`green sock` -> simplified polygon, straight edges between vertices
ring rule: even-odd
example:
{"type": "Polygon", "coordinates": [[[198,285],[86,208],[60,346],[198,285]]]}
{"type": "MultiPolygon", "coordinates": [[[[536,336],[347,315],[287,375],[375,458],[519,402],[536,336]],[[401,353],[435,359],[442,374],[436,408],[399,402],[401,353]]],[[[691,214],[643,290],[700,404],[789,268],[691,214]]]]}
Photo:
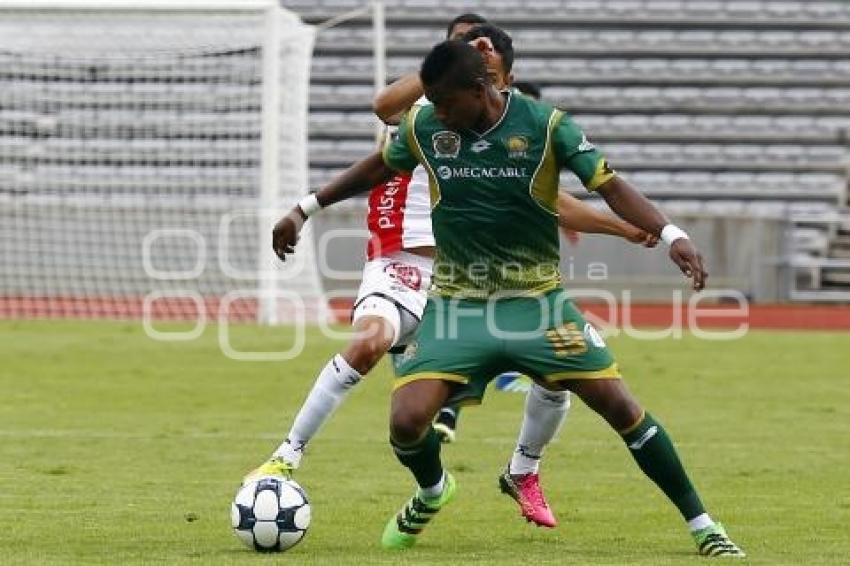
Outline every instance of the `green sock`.
{"type": "Polygon", "coordinates": [[[413,473],[419,486],[423,488],[431,487],[439,483],[443,476],[443,469],[440,458],[441,444],[437,433],[430,425],[428,431],[423,438],[413,445],[401,445],[391,439],[393,449],[399,461],[413,473]]]}
{"type": "Polygon", "coordinates": [[[673,444],[662,425],[647,413],[637,427],[622,436],[632,455],[641,469],[665,494],[677,507],[686,520],[690,520],[706,512],[680,461],[673,444]]]}

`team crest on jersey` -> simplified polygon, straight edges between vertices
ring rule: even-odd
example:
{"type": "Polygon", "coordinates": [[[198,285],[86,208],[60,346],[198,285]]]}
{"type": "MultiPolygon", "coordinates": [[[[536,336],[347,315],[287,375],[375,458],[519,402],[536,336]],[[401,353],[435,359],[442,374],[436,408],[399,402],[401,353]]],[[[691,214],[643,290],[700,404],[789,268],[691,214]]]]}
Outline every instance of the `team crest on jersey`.
{"type": "Polygon", "coordinates": [[[385,266],[384,270],[395,282],[399,283],[405,287],[416,291],[420,291],[422,284],[422,278],[420,270],[417,267],[398,262],[391,262],[385,266]]]}
{"type": "Polygon", "coordinates": [[[529,140],[524,136],[516,135],[512,135],[505,140],[505,145],[508,151],[508,158],[522,158],[527,157],[527,154],[529,146],[529,140]]]}
{"type": "Polygon", "coordinates": [[[441,131],[433,134],[432,138],[433,146],[436,158],[456,158],[459,154],[461,143],[460,136],[456,132],[448,131],[441,131]]]}

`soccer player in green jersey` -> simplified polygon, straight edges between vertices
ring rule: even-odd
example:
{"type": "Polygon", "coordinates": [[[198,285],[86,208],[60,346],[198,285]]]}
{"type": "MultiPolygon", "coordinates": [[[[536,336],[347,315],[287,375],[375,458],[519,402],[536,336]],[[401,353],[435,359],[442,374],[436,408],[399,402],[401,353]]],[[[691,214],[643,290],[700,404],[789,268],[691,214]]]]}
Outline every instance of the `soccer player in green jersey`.
{"type": "MultiPolygon", "coordinates": [[[[512,477],[504,476],[500,481],[503,491],[511,496],[523,507],[533,508],[536,498],[531,490],[522,489],[523,483],[537,481],[536,477],[525,477],[532,473],[536,475],[544,446],[543,439],[554,437],[560,424],[541,408],[549,406],[537,398],[553,400],[556,394],[551,392],[546,393],[531,385],[531,396],[527,398],[526,417],[522,427],[530,433],[522,436],[505,473],[512,477]]],[[[542,97],[539,87],[531,83],[514,82],[512,70],[514,55],[512,38],[503,30],[489,23],[481,23],[469,29],[461,37],[451,36],[470,43],[481,51],[492,83],[499,90],[510,89],[538,100],[542,97]]],[[[575,243],[580,232],[618,235],[634,243],[642,244],[646,247],[655,247],[657,238],[614,216],[590,209],[595,213],[590,214],[586,205],[566,191],[560,191],[557,204],[560,228],[570,242],[575,243]]],[[[457,404],[440,408],[434,427],[442,442],[453,442],[456,436],[455,430],[461,409],[457,404]]],[[[522,388],[525,377],[519,378],[518,372],[509,372],[496,377],[496,384],[514,381],[522,388]]],[[[385,107],[392,108],[388,99],[393,96],[384,92],[383,97],[385,107]]],[[[391,91],[396,87],[391,85],[384,90],[391,91]]],[[[533,513],[523,513],[527,517],[533,513]]]]}
{"type": "MultiPolygon", "coordinates": [[[[701,554],[712,556],[743,556],[743,552],[729,539],[721,525],[710,518],[688,477],[664,428],[630,394],[605,343],[571,304],[560,285],[556,206],[560,168],[572,170],[589,190],[598,191],[618,215],[669,243],[671,258],[700,291],[707,276],[701,256],[683,231],[673,225],[644,197],[616,173],[568,116],[556,109],[524,97],[501,92],[491,85],[481,53],[462,41],[447,41],[435,46],[423,62],[420,75],[432,106],[414,108],[402,121],[398,139],[379,152],[356,163],[315,194],[318,206],[327,206],[361,192],[391,177],[396,170],[410,170],[421,163],[428,169],[431,187],[432,221],[437,247],[434,296],[430,299],[415,342],[409,346],[393,391],[390,428],[391,442],[399,461],[411,470],[420,488],[386,526],[381,541],[386,548],[410,548],[428,522],[450,501],[457,487],[454,478],[443,470],[432,422],[437,410],[448,401],[480,402],[489,379],[501,372],[516,368],[549,388],[571,390],[611,425],[622,437],[642,471],[659,486],[687,521],[701,554]]],[[[274,226],[273,247],[280,259],[292,252],[305,216],[297,207],[274,226]]]]}
{"type": "MultiPolygon", "coordinates": [[[[428,283],[415,290],[382,276],[388,259],[394,264],[394,272],[416,273],[420,282],[430,278],[434,246],[422,245],[422,215],[427,218],[427,232],[431,232],[427,177],[424,169],[420,167],[422,181],[417,178],[415,191],[423,196],[404,200],[405,215],[418,219],[419,244],[366,263],[364,284],[368,290],[362,296],[353,320],[354,336],[345,349],[326,363],[298,411],[284,440],[265,462],[247,474],[244,481],[263,476],[289,476],[300,466],[306,447],[324,424],[391,347],[403,347],[412,339],[427,298],[428,283]],[[394,344],[394,336],[402,337],[394,344]]],[[[516,501],[523,517],[539,526],[554,527],[557,521],[543,494],[538,471],[543,450],[555,435],[568,412],[570,397],[567,391],[548,391],[535,384],[526,399],[523,418],[516,447],[500,480],[501,489],[516,501]]],[[[559,200],[561,226],[582,231],[617,235],[636,243],[652,245],[652,236],[616,217],[601,212],[564,194],[559,200]]],[[[491,25],[493,42],[488,44],[497,82],[502,89],[507,85],[513,54],[510,37],[491,25]]],[[[453,36],[484,20],[479,15],[465,14],[455,19],[449,26],[448,35],[453,36]]],[[[377,187],[379,194],[388,187],[377,187]]]]}

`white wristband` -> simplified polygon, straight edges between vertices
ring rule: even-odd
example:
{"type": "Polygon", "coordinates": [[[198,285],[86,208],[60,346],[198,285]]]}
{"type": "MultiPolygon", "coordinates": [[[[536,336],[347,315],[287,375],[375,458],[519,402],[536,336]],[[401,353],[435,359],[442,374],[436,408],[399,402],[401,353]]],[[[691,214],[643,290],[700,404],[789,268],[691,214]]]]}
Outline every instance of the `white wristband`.
{"type": "Polygon", "coordinates": [[[314,192],[302,198],[298,203],[298,206],[304,214],[308,218],[315,213],[322,209],[321,205],[318,201],[314,192]]]}
{"type": "Polygon", "coordinates": [[[674,224],[668,224],[662,229],[660,237],[662,241],[668,245],[672,245],[677,240],[682,238],[689,239],[688,234],[674,224]]]}

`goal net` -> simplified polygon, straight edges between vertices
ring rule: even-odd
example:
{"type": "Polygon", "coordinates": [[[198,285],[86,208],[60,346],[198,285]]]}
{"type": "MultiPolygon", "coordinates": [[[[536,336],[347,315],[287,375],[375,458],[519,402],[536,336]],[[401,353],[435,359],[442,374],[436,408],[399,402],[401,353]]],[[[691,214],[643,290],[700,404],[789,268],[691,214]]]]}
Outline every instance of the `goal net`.
{"type": "Polygon", "coordinates": [[[310,237],[302,237],[296,261],[280,264],[271,251],[270,236],[274,218],[304,194],[307,186],[306,120],[313,29],[271,0],[112,0],[90,1],[0,0],[0,318],[75,317],[260,320],[271,323],[324,313],[310,237]]]}

